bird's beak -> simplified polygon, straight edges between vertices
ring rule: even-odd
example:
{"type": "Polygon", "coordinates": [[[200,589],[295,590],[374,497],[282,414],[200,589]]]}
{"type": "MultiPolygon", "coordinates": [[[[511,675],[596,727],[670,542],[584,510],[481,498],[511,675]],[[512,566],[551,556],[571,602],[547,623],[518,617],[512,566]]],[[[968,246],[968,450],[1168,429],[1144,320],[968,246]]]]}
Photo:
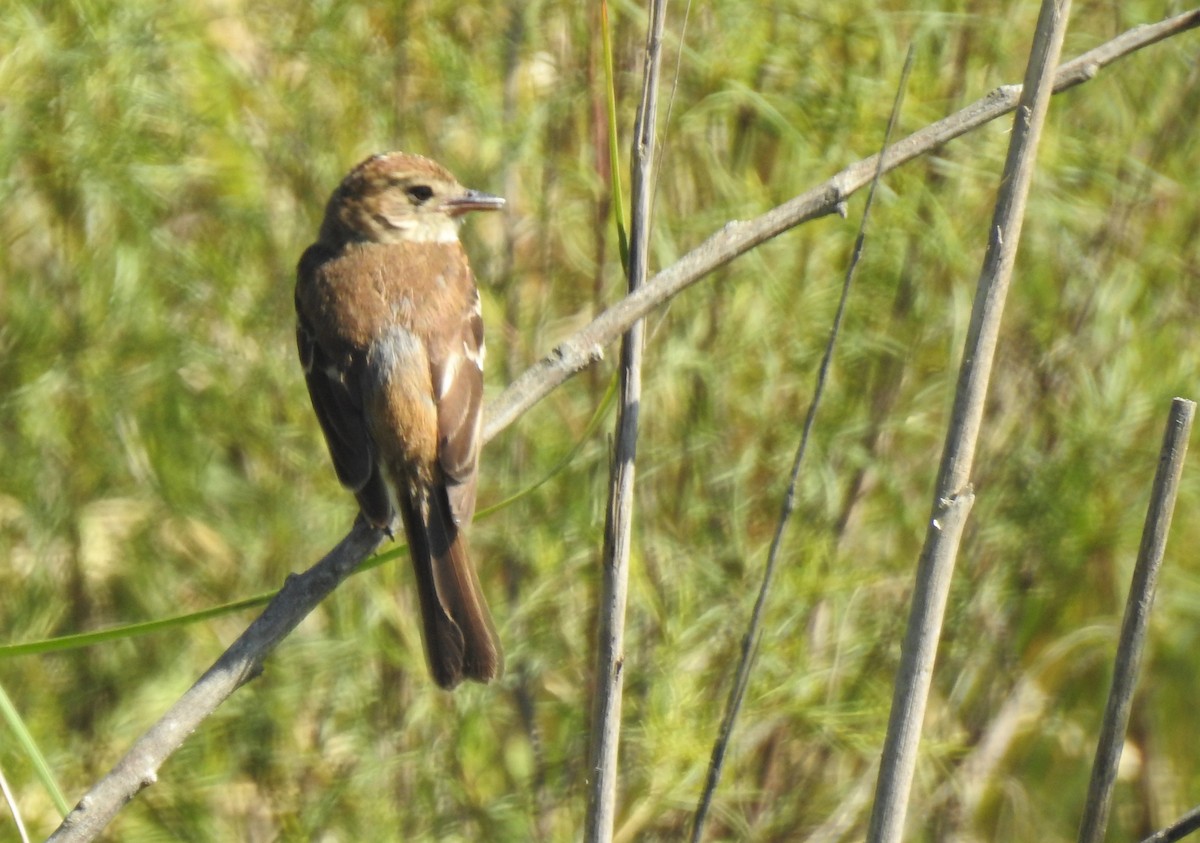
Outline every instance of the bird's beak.
{"type": "Polygon", "coordinates": [[[505,199],[501,197],[474,190],[467,190],[459,196],[449,199],[444,204],[450,216],[459,216],[468,212],[478,210],[482,211],[499,210],[505,205],[505,199]]]}

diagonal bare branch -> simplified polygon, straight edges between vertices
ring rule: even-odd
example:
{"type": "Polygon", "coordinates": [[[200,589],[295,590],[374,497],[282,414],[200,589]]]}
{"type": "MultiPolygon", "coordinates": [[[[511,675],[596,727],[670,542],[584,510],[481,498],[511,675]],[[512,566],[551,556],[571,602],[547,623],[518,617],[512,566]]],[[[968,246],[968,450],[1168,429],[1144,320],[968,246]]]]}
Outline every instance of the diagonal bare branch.
{"type": "MultiPolygon", "coordinates": [[[[658,273],[636,291],[623,298],[523,373],[485,409],[484,437],[487,442],[571,376],[603,358],[604,351],[635,322],[672,297],[730,261],[795,226],[839,211],[847,199],[870,182],[880,161],[878,154],[851,164],[825,182],[750,221],[731,221],[678,261],[658,273]]],[[[1016,109],[1023,86],[1007,85],[998,88],[963,109],[900,140],[883,153],[883,174],[1016,109]]],[[[1055,94],[1092,80],[1102,68],[1132,53],[1200,25],[1200,9],[1194,9],[1154,24],[1140,25],[1060,66],[1053,80],[1055,94]]]]}
{"type": "Polygon", "coordinates": [[[49,839],[47,843],[77,843],[96,839],[121,808],[140,790],[156,782],[158,769],[194,730],[232,693],[261,673],[266,656],[327,596],[379,546],[385,534],[359,519],[345,538],[318,563],[303,574],[290,576],[281,590],[262,613],[191,688],[151,728],[139,738],[115,767],[88,791],[49,839]]]}

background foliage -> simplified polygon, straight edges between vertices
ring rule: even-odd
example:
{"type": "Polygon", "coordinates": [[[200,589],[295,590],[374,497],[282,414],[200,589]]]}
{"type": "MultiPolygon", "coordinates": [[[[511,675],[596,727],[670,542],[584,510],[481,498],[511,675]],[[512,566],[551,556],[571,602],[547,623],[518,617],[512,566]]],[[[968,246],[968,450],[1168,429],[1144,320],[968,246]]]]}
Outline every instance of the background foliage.
{"type": "MultiPolygon", "coordinates": [[[[485,291],[492,393],[621,292],[609,203],[597,10],[577,3],[148,2],[12,0],[0,24],[0,642],[13,642],[174,615],[257,593],[317,559],[348,526],[354,510],[330,470],[295,360],[291,296],[294,262],[315,233],[327,194],[351,165],[373,152],[397,147],[438,157],[467,184],[507,195],[507,214],[472,220],[465,235],[485,291]]],[[[1197,40],[1192,34],[1133,56],[1052,104],[977,463],[977,497],[952,598],[910,818],[911,839],[1074,839],[1119,620],[1169,398],[1197,395],[1200,244],[1197,40]]],[[[472,541],[509,656],[501,684],[442,694],[426,679],[407,564],[384,565],[348,582],[274,657],[265,675],[208,722],[113,825],[114,840],[572,840],[583,816],[592,607],[603,514],[607,440],[598,433],[554,480],[476,525],[472,541]]],[[[718,801],[712,839],[803,840],[836,815],[862,834],[918,549],[1008,126],[1003,120],[887,177],[804,479],[800,514],[769,609],[766,638],[718,801]]],[[[826,219],[776,239],[685,294],[650,322],[618,825],[621,840],[677,840],[694,806],[862,204],[855,198],[847,220],[826,219]]],[[[909,132],[1022,75],[1036,2],[847,3],[712,1],[690,10],[658,183],[653,258],[663,267],[728,220],[761,213],[877,148],[908,43],[918,51],[901,129],[909,132]]],[[[76,797],[215,657],[249,619],[237,616],[89,649],[0,661],[0,678],[68,793],[76,797]]],[[[1200,480],[1186,471],[1113,823],[1121,840],[1145,833],[1200,800],[1195,657],[1200,617],[1200,480]]],[[[583,432],[607,385],[608,365],[569,382],[485,450],[481,504],[501,500],[544,476],[583,432]]],[[[1064,57],[1174,10],[1155,2],[1076,2],[1064,57]]],[[[640,73],[643,10],[625,2],[613,7],[624,138],[640,73]]],[[[15,741],[2,738],[0,763],[35,834],[49,832],[58,816],[15,741]]],[[[683,3],[670,9],[667,75],[680,48],[683,3]]]]}

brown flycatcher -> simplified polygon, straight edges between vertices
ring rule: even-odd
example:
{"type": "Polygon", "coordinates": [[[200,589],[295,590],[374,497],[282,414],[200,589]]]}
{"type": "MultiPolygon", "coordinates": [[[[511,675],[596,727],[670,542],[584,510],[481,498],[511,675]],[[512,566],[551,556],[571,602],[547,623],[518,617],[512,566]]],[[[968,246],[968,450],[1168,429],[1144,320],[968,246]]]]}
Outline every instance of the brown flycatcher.
{"type": "Polygon", "coordinates": [[[300,259],[295,295],[298,345],[309,393],[340,481],[354,493],[364,519],[389,532],[398,513],[407,537],[419,597],[427,659],[435,682],[450,689],[465,678],[486,682],[502,673],[502,653],[464,538],[475,507],[480,437],[484,340],[479,296],[457,231],[465,212],[501,209],[504,199],[462,187],[446,169],[426,157],[395,152],[369,157],[349,173],[330,197],[318,238],[300,259]]]}

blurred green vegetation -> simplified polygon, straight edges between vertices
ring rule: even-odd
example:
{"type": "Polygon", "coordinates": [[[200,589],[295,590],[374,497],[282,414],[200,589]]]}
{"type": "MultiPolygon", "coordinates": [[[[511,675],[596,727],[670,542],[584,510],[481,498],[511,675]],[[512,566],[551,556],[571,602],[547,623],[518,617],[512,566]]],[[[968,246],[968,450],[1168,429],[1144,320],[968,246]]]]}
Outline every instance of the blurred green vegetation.
{"type": "MultiPolygon", "coordinates": [[[[597,6],[574,3],[148,2],[10,0],[0,23],[0,638],[13,642],[171,616],[258,593],[319,558],[351,523],[353,502],[336,484],[294,359],[292,271],[341,175],[366,154],[395,147],[436,156],[469,185],[507,195],[507,214],[471,220],[465,236],[485,292],[492,394],[622,290],[611,222],[597,6]]],[[[1197,397],[1200,241],[1197,39],[1193,33],[1135,54],[1053,102],[1008,309],[975,477],[978,496],[958,569],[910,815],[912,840],[1073,840],[1080,813],[1119,620],[1170,397],[1197,397]]],[[[503,683],[442,694],[426,678],[407,563],[384,565],[351,580],[280,648],[265,672],[188,741],[111,828],[114,840],[574,840],[583,815],[592,618],[608,447],[601,431],[558,478],[474,527],[473,545],[509,657],[503,683]]],[[[804,476],[799,512],[768,610],[765,640],[714,812],[711,840],[803,840],[840,811],[861,835],[953,383],[1009,126],[1002,120],[886,177],[804,476]]],[[[863,201],[848,212],[784,235],[690,290],[649,322],[618,826],[621,840],[678,840],[693,811],[863,201]]],[[[663,267],[730,219],[752,217],[876,150],[909,42],[918,54],[900,130],[909,132],[1022,75],[1038,4],[713,1],[690,9],[658,185],[652,261],[663,267]]],[[[249,622],[249,613],[77,651],[0,661],[0,678],[70,798],[77,798],[249,622]]],[[[1135,839],[1199,801],[1196,640],[1200,633],[1200,482],[1193,463],[1185,475],[1113,819],[1114,838],[1135,839]]],[[[582,435],[612,371],[609,363],[568,383],[485,449],[480,505],[500,500],[542,477],[582,435]]],[[[1166,13],[1161,2],[1076,3],[1065,57],[1166,13]]],[[[626,140],[641,72],[642,9],[620,2],[613,9],[621,134],[626,140]]],[[[58,816],[16,741],[3,734],[0,764],[35,835],[49,833],[58,816]]],[[[671,7],[665,70],[673,74],[684,4],[671,7]]]]}

